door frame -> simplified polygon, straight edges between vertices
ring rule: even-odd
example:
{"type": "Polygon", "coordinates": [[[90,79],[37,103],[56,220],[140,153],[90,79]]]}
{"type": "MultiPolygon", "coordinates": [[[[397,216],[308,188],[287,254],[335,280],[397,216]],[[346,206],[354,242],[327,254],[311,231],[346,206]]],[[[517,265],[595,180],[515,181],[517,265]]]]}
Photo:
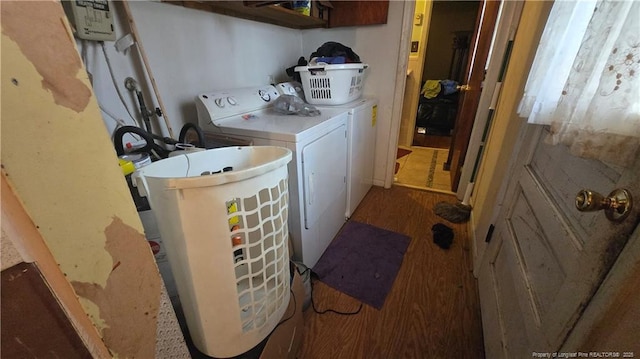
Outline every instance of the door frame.
{"type": "MultiPolygon", "coordinates": [[[[410,41],[414,41],[414,36],[415,26],[421,26],[420,36],[418,40],[418,51],[415,53],[409,52],[407,58],[407,67],[405,87],[405,95],[418,95],[410,97],[403,96],[402,109],[402,113],[399,130],[400,130],[398,142],[402,142],[399,137],[403,135],[402,131],[403,127],[403,116],[407,119],[405,125],[411,129],[415,129],[417,111],[419,103],[419,97],[421,82],[428,43],[429,28],[431,23],[433,0],[424,0],[424,11],[421,25],[414,25],[415,20],[412,23],[411,37],[410,41]],[[409,67],[409,63],[413,59],[418,67],[412,71],[409,67]],[[413,84],[408,80],[413,79],[413,84]],[[409,117],[405,117],[407,113],[409,117]]],[[[406,132],[404,140],[411,146],[413,142],[415,131],[411,130],[406,132]]],[[[419,4],[416,0],[413,12],[412,19],[415,19],[419,4]]]]}
{"type": "Polygon", "coordinates": [[[472,191],[475,180],[473,171],[478,171],[482,157],[482,151],[489,134],[492,117],[496,108],[513,43],[524,4],[522,1],[504,1],[497,20],[494,34],[493,47],[489,55],[488,61],[489,65],[483,83],[483,91],[481,95],[468,142],[467,152],[463,164],[474,164],[462,167],[458,188],[456,192],[457,198],[462,200],[467,190],[472,191]]]}
{"type": "MultiPolygon", "coordinates": [[[[394,182],[394,173],[397,150],[399,142],[408,66],[410,53],[409,49],[412,38],[413,22],[415,7],[415,1],[405,1],[404,6],[400,41],[402,50],[399,55],[398,62],[398,69],[396,73],[394,103],[392,121],[390,131],[391,136],[387,154],[386,173],[384,183],[384,188],[390,188],[394,182]]],[[[496,25],[494,45],[490,56],[500,60],[489,62],[490,66],[487,70],[487,80],[484,84],[483,88],[496,87],[497,77],[502,67],[502,58],[507,48],[508,41],[515,32],[518,25],[519,15],[525,1],[506,1],[500,0],[503,8],[502,12],[507,13],[504,9],[509,9],[510,17],[498,17],[496,25]],[[496,31],[505,31],[507,36],[496,31]],[[506,20],[504,24],[500,22],[502,18],[506,20]],[[495,75],[489,78],[489,74],[495,75]]],[[[462,200],[474,166],[464,166],[465,163],[472,163],[477,157],[480,150],[480,140],[487,121],[486,114],[489,110],[489,104],[495,104],[494,93],[488,94],[484,90],[481,94],[470,136],[469,143],[464,160],[460,182],[457,192],[458,199],[462,200]]],[[[426,50],[427,44],[425,40],[423,50],[426,50]]],[[[482,7],[479,7],[478,12],[482,12],[482,7]]],[[[499,93],[499,88],[494,92],[499,93]]]]}
{"type": "Polygon", "coordinates": [[[389,132],[389,142],[388,146],[385,166],[386,170],[383,187],[387,189],[391,187],[394,181],[394,175],[396,158],[399,139],[406,79],[412,32],[415,1],[404,1],[400,41],[400,51],[398,57],[392,106],[391,122],[389,132]]]}
{"type": "Polygon", "coordinates": [[[474,44],[469,48],[472,52],[469,56],[466,67],[464,83],[470,87],[465,91],[461,91],[452,137],[448,158],[444,167],[450,171],[451,190],[457,192],[459,188],[460,176],[468,148],[469,140],[479,109],[481,95],[490,88],[484,84],[486,66],[489,61],[493,41],[501,10],[506,1],[482,0],[478,11],[476,23],[472,40],[474,44]]]}
{"type": "MultiPolygon", "coordinates": [[[[483,156],[477,172],[473,192],[470,203],[474,209],[471,214],[469,225],[473,253],[474,273],[476,278],[488,244],[486,240],[490,237],[491,226],[495,224],[502,207],[508,179],[514,170],[514,165],[523,144],[527,129],[532,130],[517,114],[517,107],[523,92],[528,72],[536,51],[536,47],[545,25],[547,17],[553,3],[549,2],[527,2],[523,6],[515,28],[523,30],[516,33],[509,62],[505,69],[503,90],[495,104],[495,111],[488,136],[483,145],[483,156]]],[[[466,157],[471,156],[471,149],[466,157]]]]}

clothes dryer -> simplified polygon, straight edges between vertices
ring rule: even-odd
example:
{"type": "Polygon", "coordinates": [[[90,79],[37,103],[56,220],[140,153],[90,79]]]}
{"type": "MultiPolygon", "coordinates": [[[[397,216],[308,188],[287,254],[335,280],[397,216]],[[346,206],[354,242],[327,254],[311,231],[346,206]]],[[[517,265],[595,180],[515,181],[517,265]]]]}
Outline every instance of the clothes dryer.
{"type": "MultiPolygon", "coordinates": [[[[345,217],[349,219],[373,184],[375,161],[377,126],[377,99],[364,97],[345,104],[331,106],[327,105],[316,106],[321,112],[340,108],[348,111],[347,126],[347,199],[345,217]]],[[[276,85],[277,90],[282,94],[294,95],[304,99],[304,95],[301,84],[294,82],[285,82],[276,85]]]]}

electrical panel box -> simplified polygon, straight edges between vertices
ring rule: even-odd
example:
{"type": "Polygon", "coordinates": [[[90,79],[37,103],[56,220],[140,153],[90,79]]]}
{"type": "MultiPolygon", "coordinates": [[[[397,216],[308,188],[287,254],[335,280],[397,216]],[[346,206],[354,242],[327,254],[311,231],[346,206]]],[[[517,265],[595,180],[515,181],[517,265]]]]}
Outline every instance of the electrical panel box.
{"type": "Polygon", "coordinates": [[[113,15],[110,2],[105,0],[86,1],[84,0],[66,0],[61,2],[66,14],[75,31],[75,36],[81,39],[101,41],[115,41],[116,37],[113,24],[113,15]]]}

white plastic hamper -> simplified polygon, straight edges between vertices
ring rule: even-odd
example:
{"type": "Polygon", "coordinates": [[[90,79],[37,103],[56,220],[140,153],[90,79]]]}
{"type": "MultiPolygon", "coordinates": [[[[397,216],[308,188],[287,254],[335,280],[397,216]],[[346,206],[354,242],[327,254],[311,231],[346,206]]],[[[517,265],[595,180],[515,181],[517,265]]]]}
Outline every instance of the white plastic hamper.
{"type": "Polygon", "coordinates": [[[346,64],[334,64],[332,65],[319,63],[313,66],[299,66],[295,67],[295,71],[300,73],[301,81],[306,100],[309,104],[320,105],[338,105],[350,102],[359,98],[362,94],[364,83],[364,71],[369,65],[358,63],[346,64]]]}
{"type": "Polygon", "coordinates": [[[161,236],[166,243],[167,255],[175,280],[187,324],[195,346],[206,355],[217,357],[229,357],[242,354],[261,342],[275,327],[282,317],[289,302],[288,205],[287,164],[293,156],[289,149],[272,146],[252,146],[248,147],[229,147],[185,154],[158,161],[139,170],[134,176],[140,194],[147,197],[156,215],[161,236]]]}

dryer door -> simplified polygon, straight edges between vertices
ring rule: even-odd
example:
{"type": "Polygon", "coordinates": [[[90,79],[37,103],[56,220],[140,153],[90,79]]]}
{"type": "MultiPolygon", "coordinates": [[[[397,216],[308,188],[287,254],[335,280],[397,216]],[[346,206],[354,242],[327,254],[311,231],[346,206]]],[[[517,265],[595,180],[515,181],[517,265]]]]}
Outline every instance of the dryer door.
{"type": "Polygon", "coordinates": [[[346,205],[346,161],[347,153],[346,126],[342,125],[305,146],[302,150],[302,168],[303,166],[305,228],[310,229],[315,225],[320,217],[331,207],[335,208],[337,203],[346,205]]]}

